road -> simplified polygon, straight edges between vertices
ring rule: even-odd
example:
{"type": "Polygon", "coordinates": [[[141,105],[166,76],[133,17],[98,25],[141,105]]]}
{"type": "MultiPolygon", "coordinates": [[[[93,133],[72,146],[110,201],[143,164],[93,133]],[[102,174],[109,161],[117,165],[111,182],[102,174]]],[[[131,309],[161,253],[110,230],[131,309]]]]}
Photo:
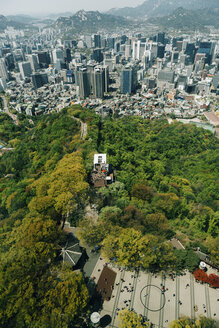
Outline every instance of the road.
{"type": "Polygon", "coordinates": [[[1,97],[3,101],[3,111],[9,115],[12,119],[15,124],[18,125],[19,125],[19,122],[16,115],[13,114],[9,111],[7,101],[5,97],[6,96],[1,96],[1,97]]]}
{"type": "Polygon", "coordinates": [[[87,132],[87,124],[81,121],[80,119],[73,116],[71,116],[72,118],[79,122],[80,122],[81,126],[81,139],[84,140],[82,139],[86,138],[87,132]]]}

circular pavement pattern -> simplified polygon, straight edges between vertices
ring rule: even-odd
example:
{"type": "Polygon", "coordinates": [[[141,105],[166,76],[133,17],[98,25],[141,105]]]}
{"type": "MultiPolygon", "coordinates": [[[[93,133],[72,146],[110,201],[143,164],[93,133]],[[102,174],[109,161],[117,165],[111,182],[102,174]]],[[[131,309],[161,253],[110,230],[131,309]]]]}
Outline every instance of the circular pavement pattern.
{"type": "Polygon", "coordinates": [[[146,286],[142,288],[140,295],[140,299],[143,306],[150,311],[157,312],[155,311],[159,311],[164,307],[166,300],[164,292],[162,292],[162,289],[155,285],[149,284],[151,285],[146,285],[146,286]],[[151,296],[149,295],[153,295],[153,299],[156,298],[157,300],[157,304],[155,305],[150,304],[150,297],[148,302],[147,298],[151,296]]]}

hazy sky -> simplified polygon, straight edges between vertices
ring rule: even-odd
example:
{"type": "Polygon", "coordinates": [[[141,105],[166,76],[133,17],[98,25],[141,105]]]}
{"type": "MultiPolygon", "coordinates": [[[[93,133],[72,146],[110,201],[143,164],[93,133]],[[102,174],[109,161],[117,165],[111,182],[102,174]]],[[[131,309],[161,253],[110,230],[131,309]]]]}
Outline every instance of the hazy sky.
{"type": "Polygon", "coordinates": [[[53,13],[70,11],[71,12],[75,12],[81,9],[88,10],[95,10],[104,11],[114,7],[119,7],[119,8],[127,6],[136,6],[144,2],[144,0],[0,0],[0,14],[6,15],[11,14],[30,13],[53,13]]]}

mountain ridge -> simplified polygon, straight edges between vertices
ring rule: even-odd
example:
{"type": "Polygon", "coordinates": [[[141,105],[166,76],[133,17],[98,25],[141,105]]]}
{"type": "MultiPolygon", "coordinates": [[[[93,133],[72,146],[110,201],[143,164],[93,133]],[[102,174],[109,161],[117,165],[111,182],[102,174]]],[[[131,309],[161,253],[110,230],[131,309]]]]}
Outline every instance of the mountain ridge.
{"type": "Polygon", "coordinates": [[[98,12],[100,11],[89,11],[81,10],[69,17],[60,17],[55,21],[54,26],[56,28],[71,28],[76,31],[85,32],[89,32],[91,33],[96,32],[100,29],[114,29],[127,26],[129,22],[126,18],[122,17],[119,17],[107,14],[98,12]]]}
{"type": "Polygon", "coordinates": [[[122,16],[132,18],[138,18],[138,16],[147,18],[157,16],[163,16],[168,15],[176,9],[180,7],[187,9],[193,10],[209,8],[216,9],[214,8],[219,8],[219,4],[218,0],[201,0],[203,1],[195,0],[173,0],[175,1],[167,0],[145,0],[142,4],[135,7],[113,8],[105,13],[117,16],[122,16]]]}

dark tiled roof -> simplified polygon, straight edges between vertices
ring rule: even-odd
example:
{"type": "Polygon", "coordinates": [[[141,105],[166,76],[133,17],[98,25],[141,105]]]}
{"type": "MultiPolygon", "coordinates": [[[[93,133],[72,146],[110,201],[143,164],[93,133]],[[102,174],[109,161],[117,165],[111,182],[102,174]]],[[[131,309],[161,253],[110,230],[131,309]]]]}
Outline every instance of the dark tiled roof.
{"type": "Polygon", "coordinates": [[[116,272],[106,266],[107,267],[104,267],[99,278],[97,285],[97,290],[101,295],[103,299],[109,300],[112,294],[113,287],[116,277],[116,272]]]}

